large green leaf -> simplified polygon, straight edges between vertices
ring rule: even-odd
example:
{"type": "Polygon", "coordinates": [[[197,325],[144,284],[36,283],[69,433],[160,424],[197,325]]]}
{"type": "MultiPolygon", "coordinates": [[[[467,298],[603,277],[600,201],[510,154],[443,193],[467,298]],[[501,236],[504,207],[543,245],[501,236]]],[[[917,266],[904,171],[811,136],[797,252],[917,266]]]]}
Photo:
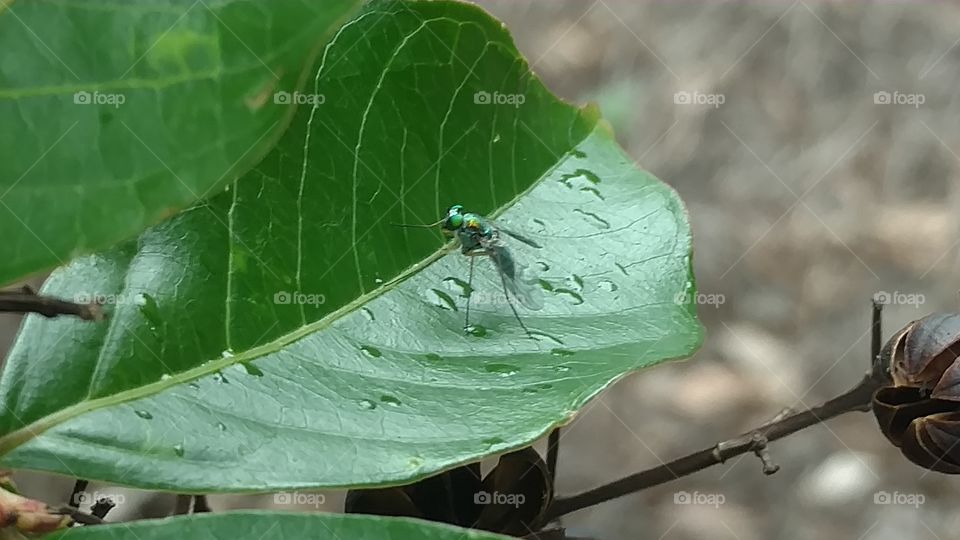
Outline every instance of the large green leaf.
{"type": "Polygon", "coordinates": [[[692,291],[689,227],[674,191],[630,163],[592,111],[580,111],[556,100],[531,76],[502,26],[474,6],[449,2],[377,3],[341,30],[325,54],[316,81],[327,103],[299,114],[276,150],[228,191],[147,231],[137,242],[76,262],[49,278],[45,293],[116,295],[117,303],[107,324],[32,318],[25,324],[1,379],[0,451],[3,465],[53,471],[145,487],[194,491],[268,490],[295,487],[372,485],[402,482],[526,444],[567,419],[591,397],[624,373],[693,352],[702,335],[691,304],[676,299],[692,291]],[[391,222],[430,222],[454,201],[498,217],[500,223],[532,237],[542,248],[516,244],[516,255],[542,272],[544,309],[520,312],[537,339],[526,338],[507,306],[491,303],[501,286],[489,260],[478,260],[474,287],[486,301],[474,304],[473,320],[485,330],[464,336],[462,284],[469,270],[466,258],[445,248],[437,231],[394,227],[391,222]],[[475,103],[479,91],[524,94],[522,106],[475,103]],[[310,305],[276,302],[293,293],[324,302],[310,305]]]}
{"type": "Polygon", "coordinates": [[[61,538],[75,540],[176,540],[198,538],[247,538],[257,540],[294,540],[299,539],[324,540],[507,540],[504,536],[411,519],[329,514],[309,514],[255,511],[205,514],[68,529],[45,537],[51,539],[61,538]]]}
{"type": "Polygon", "coordinates": [[[324,42],[360,0],[156,0],[132,2],[67,2],[50,0],[0,1],[0,229],[5,235],[0,247],[0,285],[60,263],[78,254],[104,248],[135,234],[230,182],[256,164],[276,142],[292,116],[294,100],[274,99],[275,92],[293,92],[304,85],[324,42]]]}

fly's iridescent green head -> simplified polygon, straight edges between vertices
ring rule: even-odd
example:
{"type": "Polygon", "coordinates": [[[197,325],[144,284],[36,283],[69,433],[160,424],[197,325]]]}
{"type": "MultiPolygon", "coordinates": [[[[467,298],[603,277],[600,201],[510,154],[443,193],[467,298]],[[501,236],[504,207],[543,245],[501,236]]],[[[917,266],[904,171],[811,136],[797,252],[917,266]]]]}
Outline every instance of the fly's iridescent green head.
{"type": "Polygon", "coordinates": [[[463,225],[464,218],[462,205],[453,205],[448,209],[447,214],[441,223],[441,228],[444,234],[448,236],[453,236],[463,225]]]}

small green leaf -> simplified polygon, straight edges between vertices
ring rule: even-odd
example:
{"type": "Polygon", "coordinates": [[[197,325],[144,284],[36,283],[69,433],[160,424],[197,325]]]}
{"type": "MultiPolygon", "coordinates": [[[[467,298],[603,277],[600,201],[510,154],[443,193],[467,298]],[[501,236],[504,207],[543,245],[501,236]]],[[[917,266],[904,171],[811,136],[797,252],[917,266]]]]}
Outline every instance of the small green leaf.
{"type": "Polygon", "coordinates": [[[262,540],[438,540],[508,540],[505,536],[412,519],[369,516],[255,511],[244,511],[213,514],[201,514],[163,519],[149,520],[75,528],[58,532],[44,537],[48,539],[93,540],[180,540],[186,538],[248,538],[262,540]]]}
{"type": "Polygon", "coordinates": [[[268,0],[158,0],[147,2],[67,2],[48,0],[17,1],[0,1],[0,171],[0,229],[5,235],[0,247],[0,284],[61,264],[77,255],[111,246],[223,187],[261,160],[282,134],[294,112],[292,93],[303,87],[325,41],[359,1],[296,2],[268,0]]]}
{"type": "Polygon", "coordinates": [[[379,3],[342,28],[324,55],[315,80],[326,102],[300,112],[276,150],[228,191],[149,230],[137,240],[100,255],[80,259],[49,278],[44,292],[67,297],[98,295],[113,307],[106,325],[30,317],[8,359],[0,383],[0,461],[4,466],[46,470],[150,488],[208,492],[400,483],[527,444],[563,422],[592,397],[627,372],[690,354],[700,343],[702,333],[691,306],[690,233],[683,207],[672,189],[632,165],[591,110],[577,110],[552,97],[532,75],[500,24],[472,5],[446,2],[379,3]],[[498,224],[532,240],[511,244],[517,259],[540,273],[543,309],[517,308],[536,339],[527,337],[502,299],[502,284],[489,259],[476,258],[473,284],[468,286],[469,262],[434,229],[400,228],[392,223],[431,223],[453,202],[498,218],[498,224]],[[464,334],[464,292],[473,289],[472,333],[464,334]]]}

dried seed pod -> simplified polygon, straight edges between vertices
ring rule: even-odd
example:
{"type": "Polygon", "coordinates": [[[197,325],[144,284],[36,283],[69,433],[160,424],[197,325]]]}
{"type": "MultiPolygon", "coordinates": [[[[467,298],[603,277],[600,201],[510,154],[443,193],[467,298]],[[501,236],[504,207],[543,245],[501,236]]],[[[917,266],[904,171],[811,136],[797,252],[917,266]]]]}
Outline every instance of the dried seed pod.
{"type": "Polygon", "coordinates": [[[890,378],[890,384],[878,390],[873,397],[872,407],[883,434],[913,462],[925,468],[945,473],[960,474],[960,314],[933,314],[910,324],[891,338],[883,348],[877,360],[890,378]]]}

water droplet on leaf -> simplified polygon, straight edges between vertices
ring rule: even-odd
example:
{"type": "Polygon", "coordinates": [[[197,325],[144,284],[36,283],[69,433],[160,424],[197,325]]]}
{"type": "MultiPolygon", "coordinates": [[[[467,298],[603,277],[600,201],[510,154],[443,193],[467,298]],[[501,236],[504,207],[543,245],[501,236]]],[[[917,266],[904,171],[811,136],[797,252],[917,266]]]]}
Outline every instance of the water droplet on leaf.
{"type": "Polygon", "coordinates": [[[397,398],[393,396],[387,395],[383,395],[380,397],[380,401],[388,404],[393,406],[397,406],[401,405],[401,401],[397,398]]]}
{"type": "Polygon", "coordinates": [[[143,410],[136,410],[135,412],[139,417],[144,419],[149,420],[153,418],[152,414],[147,411],[143,410]]]}
{"type": "Polygon", "coordinates": [[[359,348],[366,354],[371,357],[376,358],[382,357],[382,352],[378,349],[374,347],[368,345],[364,345],[359,348]]]}
{"type": "Polygon", "coordinates": [[[263,371],[250,362],[241,362],[241,364],[249,375],[260,377],[264,375],[263,371]]]}
{"type": "Polygon", "coordinates": [[[485,370],[489,373],[494,373],[498,374],[503,377],[510,376],[515,374],[519,371],[518,367],[508,364],[492,363],[484,366],[485,370]]]}

